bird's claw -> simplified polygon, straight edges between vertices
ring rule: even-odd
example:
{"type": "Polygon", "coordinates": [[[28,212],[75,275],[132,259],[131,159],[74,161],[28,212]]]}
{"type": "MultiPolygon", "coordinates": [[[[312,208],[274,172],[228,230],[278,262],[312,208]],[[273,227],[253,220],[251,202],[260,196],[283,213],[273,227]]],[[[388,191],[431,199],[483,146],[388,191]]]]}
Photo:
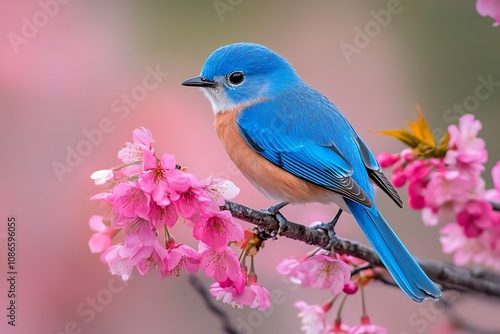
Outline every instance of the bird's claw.
{"type": "Polygon", "coordinates": [[[260,210],[264,213],[268,214],[275,215],[284,207],[290,203],[287,202],[282,202],[275,205],[271,206],[266,209],[260,210]]]}
{"type": "Polygon", "coordinates": [[[277,232],[278,235],[282,235],[287,229],[287,224],[286,226],[287,220],[280,212],[276,212],[275,216],[279,223],[279,228],[277,232]]]}
{"type": "Polygon", "coordinates": [[[320,224],[315,226],[316,229],[320,229],[323,230],[328,233],[329,239],[328,245],[327,245],[325,249],[329,250],[329,251],[333,249],[333,246],[337,238],[335,230],[335,226],[343,211],[342,209],[339,209],[336,215],[330,222],[326,223],[322,223],[320,224]]]}
{"type": "Polygon", "coordinates": [[[329,238],[329,241],[325,249],[330,250],[328,251],[332,250],[334,244],[337,239],[336,233],[334,227],[336,225],[331,223],[333,222],[330,222],[326,223],[322,223],[313,227],[316,229],[319,229],[324,231],[328,234],[329,238]]]}
{"type": "Polygon", "coordinates": [[[287,202],[282,202],[278,204],[270,207],[261,211],[264,213],[272,215],[278,220],[279,224],[279,228],[277,232],[274,236],[275,238],[276,236],[277,235],[281,235],[285,232],[287,228],[286,223],[287,223],[287,219],[281,214],[279,210],[280,210],[288,204],[287,202]]]}

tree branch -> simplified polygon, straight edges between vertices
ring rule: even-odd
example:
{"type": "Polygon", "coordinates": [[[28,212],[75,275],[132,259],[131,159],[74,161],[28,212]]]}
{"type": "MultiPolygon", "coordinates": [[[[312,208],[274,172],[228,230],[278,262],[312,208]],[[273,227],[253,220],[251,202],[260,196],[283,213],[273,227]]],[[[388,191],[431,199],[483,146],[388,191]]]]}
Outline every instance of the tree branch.
{"type": "MultiPolygon", "coordinates": [[[[463,268],[433,260],[415,258],[422,268],[433,281],[441,285],[443,290],[454,290],[464,292],[488,295],[488,296],[500,298],[500,276],[494,273],[463,268]]],[[[247,222],[258,226],[270,232],[277,232],[279,227],[279,222],[274,215],[261,212],[231,201],[226,201],[226,204],[220,208],[225,209],[230,211],[234,217],[247,222]]],[[[281,235],[283,236],[309,244],[324,248],[328,245],[329,237],[326,231],[309,227],[286,220],[286,227],[281,235]]],[[[341,238],[337,238],[334,244],[335,251],[341,254],[351,255],[369,262],[374,267],[385,268],[375,251],[371,248],[357,242],[341,238]]],[[[378,277],[379,280],[386,283],[390,283],[390,281],[378,277]]]]}
{"type": "Polygon", "coordinates": [[[221,323],[225,333],[230,334],[240,334],[234,327],[231,322],[227,314],[215,304],[215,299],[210,296],[206,288],[200,280],[194,275],[190,275],[189,280],[190,284],[194,287],[205,303],[208,309],[219,319],[221,323]]]}

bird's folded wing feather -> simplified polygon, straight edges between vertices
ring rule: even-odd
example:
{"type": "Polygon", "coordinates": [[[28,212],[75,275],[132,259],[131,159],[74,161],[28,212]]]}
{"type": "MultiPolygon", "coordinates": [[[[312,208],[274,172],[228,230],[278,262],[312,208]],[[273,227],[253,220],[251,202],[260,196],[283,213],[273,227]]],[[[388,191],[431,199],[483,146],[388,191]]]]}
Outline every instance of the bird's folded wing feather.
{"type": "Polygon", "coordinates": [[[357,145],[364,164],[367,170],[369,176],[372,181],[381,189],[400,207],[404,206],[403,205],[402,201],[397,192],[393,186],[382,172],[379,164],[371,152],[362,139],[357,135],[355,139],[357,145]]]}
{"type": "Polygon", "coordinates": [[[257,125],[262,123],[252,119],[251,112],[238,120],[239,129],[244,139],[250,147],[269,161],[298,177],[316,185],[337,193],[356,202],[369,207],[373,206],[372,201],[351,176],[354,172],[352,167],[333,143],[328,145],[321,145],[296,139],[292,136],[282,131],[276,131],[257,125]]]}

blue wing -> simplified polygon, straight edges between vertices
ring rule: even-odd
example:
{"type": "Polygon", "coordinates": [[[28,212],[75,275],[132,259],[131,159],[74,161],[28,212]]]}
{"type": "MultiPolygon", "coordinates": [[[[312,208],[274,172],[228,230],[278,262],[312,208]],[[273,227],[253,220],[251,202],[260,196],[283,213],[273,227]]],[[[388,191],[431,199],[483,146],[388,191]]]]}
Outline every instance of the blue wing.
{"type": "Polygon", "coordinates": [[[363,162],[365,166],[369,176],[371,180],[391,198],[399,207],[403,207],[402,201],[397,192],[393,186],[382,172],[380,165],[362,139],[358,136],[356,136],[355,140],[363,162]]]}
{"type": "MultiPolygon", "coordinates": [[[[241,133],[247,144],[269,161],[298,177],[319,186],[337,193],[356,202],[368,207],[373,207],[372,200],[351,176],[354,172],[353,168],[332,140],[322,141],[313,135],[304,136],[305,133],[312,133],[306,129],[301,132],[301,126],[293,122],[293,117],[276,116],[282,112],[276,104],[271,101],[259,103],[245,109],[240,115],[237,122],[241,133]],[[279,125],[275,122],[284,122],[279,125]]],[[[322,130],[316,127],[317,132],[322,130]]]]}

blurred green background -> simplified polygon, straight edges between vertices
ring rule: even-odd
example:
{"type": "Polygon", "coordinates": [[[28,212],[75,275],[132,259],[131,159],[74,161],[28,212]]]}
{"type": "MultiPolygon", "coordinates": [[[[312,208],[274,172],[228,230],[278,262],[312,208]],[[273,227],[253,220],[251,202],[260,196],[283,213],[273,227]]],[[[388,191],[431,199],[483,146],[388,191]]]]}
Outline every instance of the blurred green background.
{"type": "MultiPolygon", "coordinates": [[[[87,333],[222,333],[219,321],[210,314],[185,277],[163,280],[154,272],[146,276],[133,275],[134,279],[124,284],[110,274],[96,255],[89,252],[87,242],[91,234],[86,221],[93,214],[104,211],[88,198],[101,190],[89,179],[91,172],[120,164],[116,154],[136,127],[145,126],[153,132],[157,152],[168,151],[200,178],[213,174],[230,178],[242,189],[236,201],[260,209],[271,204],[238,173],[234,171],[214,132],[211,107],[199,91],[179,86],[184,79],[198,74],[207,56],[219,46],[240,41],[262,43],[289,59],[301,77],[337,104],[375,153],[400,150],[403,146],[391,139],[375,135],[369,131],[403,127],[403,120],[412,120],[418,103],[437,135],[456,122],[460,104],[484,123],[481,135],[486,141],[490,157],[484,177],[491,188],[490,168],[500,159],[498,132],[500,105],[500,28],[492,28],[492,19],[477,15],[474,1],[252,1],[248,0],[192,1],[67,1],[43,0],[37,1],[4,1],[0,6],[0,28],[4,37],[0,45],[0,85],[2,174],[5,179],[0,204],[5,223],[0,225],[0,235],[5,236],[7,215],[18,217],[18,294],[17,327],[7,326],[4,315],[0,324],[0,333],[87,333]],[[148,74],[148,70],[159,69],[158,84],[127,109],[115,110],[148,74]],[[88,147],[85,134],[98,129],[103,121],[111,126],[88,147]],[[484,79],[495,82],[485,99],[476,98],[476,90],[484,79]],[[77,149],[84,153],[67,163],[68,153],[77,149]],[[390,8],[395,12],[377,21],[390,8]],[[346,56],[346,47],[355,53],[346,56]]],[[[256,262],[259,281],[278,297],[270,311],[238,310],[222,305],[242,333],[300,333],[300,320],[292,302],[323,303],[328,297],[325,292],[298,289],[277,276],[275,265],[286,256],[301,256],[311,248],[286,239],[268,243],[256,262]]],[[[386,326],[390,333],[431,333],[460,332],[450,329],[442,310],[430,302],[418,306],[398,290],[375,282],[367,288],[367,306],[372,322],[386,326]]],[[[437,227],[423,227],[418,211],[396,209],[384,195],[377,197],[382,211],[414,255],[451,262],[451,257],[441,253],[437,227]]],[[[474,323],[500,332],[498,317],[500,305],[484,298],[459,297],[456,310],[474,323]]],[[[333,206],[312,205],[287,208],[284,212],[289,219],[306,224],[316,220],[328,221],[337,209],[333,206]]],[[[337,231],[340,236],[367,242],[351,217],[344,216],[337,231]]],[[[357,325],[361,312],[359,294],[348,300],[343,317],[348,324],[357,325]]],[[[5,238],[0,242],[0,268],[6,273],[5,238]]],[[[175,237],[191,244],[188,229],[179,228],[175,237]]],[[[0,310],[7,306],[6,291],[0,291],[0,310]]]]}

